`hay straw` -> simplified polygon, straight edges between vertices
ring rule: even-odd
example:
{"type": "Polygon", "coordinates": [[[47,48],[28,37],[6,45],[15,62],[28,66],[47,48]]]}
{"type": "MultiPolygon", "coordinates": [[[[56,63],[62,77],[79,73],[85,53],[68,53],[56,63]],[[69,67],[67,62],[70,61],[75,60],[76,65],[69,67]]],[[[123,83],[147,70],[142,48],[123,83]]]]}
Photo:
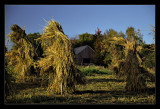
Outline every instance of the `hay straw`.
{"type": "Polygon", "coordinates": [[[66,93],[71,93],[74,91],[76,82],[77,83],[82,83],[84,82],[81,72],[77,70],[77,69],[74,63],[72,55],[71,41],[68,38],[63,32],[62,28],[58,22],[55,22],[52,18],[52,20],[48,22],[48,24],[45,28],[41,38],[37,39],[40,40],[41,40],[44,51],[45,58],[42,58],[39,62],[38,60],[39,67],[43,70],[40,70],[44,72],[48,71],[49,68],[51,68],[49,72],[52,73],[52,78],[50,77],[49,81],[48,90],[48,94],[61,93],[61,94],[66,93]]]}
{"type": "Polygon", "coordinates": [[[14,66],[14,74],[17,82],[25,82],[25,75],[27,75],[31,73],[30,67],[32,66],[34,62],[33,58],[35,54],[35,50],[33,46],[29,41],[26,36],[25,32],[17,25],[16,24],[11,27],[12,32],[9,35],[11,39],[14,43],[14,48],[12,48],[10,52],[7,52],[5,56],[9,59],[9,61],[8,65],[10,66],[14,66]]]}
{"type": "MultiPolygon", "coordinates": [[[[141,67],[141,64],[142,60],[139,55],[139,53],[142,48],[141,46],[138,46],[136,41],[133,37],[132,40],[124,40],[116,38],[114,38],[110,41],[114,41],[120,44],[121,45],[125,46],[124,53],[126,58],[125,58],[121,60],[116,60],[119,58],[115,58],[113,69],[113,70],[117,76],[118,77],[127,77],[126,80],[127,84],[126,85],[126,90],[128,91],[141,92],[145,90],[146,88],[146,84],[145,82],[146,78],[150,76],[151,81],[154,81],[155,79],[155,78],[152,74],[145,70],[145,68],[141,67]],[[118,42],[121,41],[121,43],[118,42]]],[[[115,56],[117,56],[116,53],[115,56]]]]}

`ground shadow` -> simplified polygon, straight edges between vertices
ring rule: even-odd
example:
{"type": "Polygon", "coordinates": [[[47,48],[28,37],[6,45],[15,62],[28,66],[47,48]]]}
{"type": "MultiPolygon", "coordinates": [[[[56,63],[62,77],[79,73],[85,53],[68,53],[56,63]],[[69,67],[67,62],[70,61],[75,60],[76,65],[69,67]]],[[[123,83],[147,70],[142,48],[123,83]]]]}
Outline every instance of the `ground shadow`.
{"type": "Polygon", "coordinates": [[[91,82],[124,82],[124,80],[112,79],[88,79],[89,84],[91,82]]]}
{"type": "Polygon", "coordinates": [[[33,96],[30,98],[21,98],[17,99],[15,98],[7,101],[8,104],[17,103],[19,104],[24,103],[39,103],[44,102],[51,103],[49,102],[56,103],[56,102],[60,103],[67,100],[67,98],[65,97],[60,97],[52,96],[40,95],[36,95],[38,96],[33,96]]]}
{"type": "MultiPolygon", "coordinates": [[[[17,94],[23,90],[31,89],[34,90],[36,88],[40,88],[41,86],[41,84],[35,83],[14,83],[15,89],[15,94],[17,94]]],[[[42,86],[45,87],[47,86],[42,86]]]]}
{"type": "Polygon", "coordinates": [[[122,95],[129,96],[134,96],[138,94],[141,94],[146,93],[150,95],[153,94],[155,94],[155,88],[145,88],[147,89],[143,92],[138,93],[136,92],[122,91],[121,90],[117,91],[113,90],[115,91],[98,90],[95,91],[91,90],[77,91],[76,91],[72,94],[82,94],[80,95],[85,94],[109,94],[115,97],[118,96],[124,96],[122,95]]]}
{"type": "Polygon", "coordinates": [[[149,94],[155,94],[156,92],[155,88],[146,88],[146,92],[149,94]]]}
{"type": "MultiPolygon", "coordinates": [[[[30,98],[13,99],[9,100],[8,102],[9,104],[16,103],[20,104],[23,103],[40,103],[47,104],[45,103],[50,104],[82,104],[80,103],[85,104],[95,104],[102,100],[102,101],[108,99],[108,100],[113,98],[111,97],[114,97],[116,99],[120,97],[125,97],[123,96],[130,98],[135,96],[139,93],[132,92],[120,91],[114,91],[98,90],[95,91],[91,90],[85,90],[81,91],[75,91],[72,95],[68,96],[63,96],[57,95],[59,96],[54,95],[56,96],[51,96],[41,95],[33,96],[30,98]],[[89,94],[89,96],[86,96],[82,94],[89,94]],[[79,96],[76,95],[83,95],[83,97],[79,96]],[[91,95],[93,94],[94,96],[91,95]]],[[[147,88],[146,93],[150,94],[154,94],[155,90],[155,88],[147,88]]]]}
{"type": "Polygon", "coordinates": [[[85,94],[104,94],[102,95],[107,94],[105,95],[109,94],[113,96],[116,96],[125,95],[123,94],[128,95],[135,95],[138,93],[134,93],[130,92],[131,93],[124,91],[113,91],[99,90],[94,91],[92,90],[86,90],[82,91],[76,91],[72,94],[82,94],[80,95],[85,94]]]}
{"type": "Polygon", "coordinates": [[[106,93],[108,92],[103,90],[97,91],[89,90],[86,90],[82,91],[76,91],[72,94],[87,94],[85,93],[94,94],[101,94],[106,93]]]}

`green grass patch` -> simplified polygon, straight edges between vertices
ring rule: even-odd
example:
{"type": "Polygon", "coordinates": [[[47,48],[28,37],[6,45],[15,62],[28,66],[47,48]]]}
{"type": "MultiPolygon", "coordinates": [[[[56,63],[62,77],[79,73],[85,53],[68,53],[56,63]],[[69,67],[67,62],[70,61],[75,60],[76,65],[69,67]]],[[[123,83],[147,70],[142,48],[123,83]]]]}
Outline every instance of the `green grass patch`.
{"type": "Polygon", "coordinates": [[[112,71],[105,68],[101,66],[97,66],[94,65],[90,66],[78,66],[79,70],[82,72],[83,72],[84,75],[89,76],[93,76],[97,74],[101,74],[101,75],[105,74],[110,75],[112,74],[112,71]]]}

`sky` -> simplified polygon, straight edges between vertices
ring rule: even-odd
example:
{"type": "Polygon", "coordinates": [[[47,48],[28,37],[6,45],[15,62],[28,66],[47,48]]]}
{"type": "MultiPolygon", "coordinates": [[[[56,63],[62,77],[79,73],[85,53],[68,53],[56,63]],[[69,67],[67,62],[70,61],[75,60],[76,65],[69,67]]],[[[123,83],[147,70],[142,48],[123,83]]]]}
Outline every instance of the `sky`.
{"type": "Polygon", "coordinates": [[[155,5],[5,5],[5,41],[5,45],[10,49],[12,45],[7,39],[8,39],[6,36],[11,32],[10,27],[11,25],[15,24],[19,25],[23,30],[25,25],[25,31],[27,34],[37,32],[42,33],[43,30],[47,23],[45,20],[49,21],[53,18],[60,23],[62,27],[64,32],[69,38],[77,36],[80,34],[85,33],[95,34],[95,30],[97,30],[97,26],[102,32],[102,34],[107,31],[106,30],[110,29],[114,29],[118,32],[123,31],[121,32],[126,33],[126,29],[131,26],[135,28],[136,29],[140,29],[142,34],[143,34],[143,40],[148,44],[154,43],[153,42],[153,36],[149,34],[151,31],[151,25],[155,26],[155,5]]]}

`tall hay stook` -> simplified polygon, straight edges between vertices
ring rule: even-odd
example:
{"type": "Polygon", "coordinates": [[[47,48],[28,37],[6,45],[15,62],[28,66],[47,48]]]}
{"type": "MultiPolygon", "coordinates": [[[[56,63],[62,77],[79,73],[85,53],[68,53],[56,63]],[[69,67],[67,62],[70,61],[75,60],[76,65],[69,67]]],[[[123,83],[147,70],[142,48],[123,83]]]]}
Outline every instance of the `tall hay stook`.
{"type": "MultiPolygon", "coordinates": [[[[142,67],[141,63],[142,61],[138,54],[140,46],[136,44],[138,43],[136,41],[133,37],[132,41],[126,40],[122,40],[122,44],[120,44],[125,46],[124,52],[125,56],[125,58],[121,60],[117,60],[117,62],[113,67],[114,72],[119,76],[117,77],[125,77],[126,79],[126,91],[141,92],[143,92],[146,88],[147,87],[146,82],[145,84],[147,78],[150,78],[153,82],[155,81],[155,77],[143,67],[142,67]]],[[[119,41],[119,39],[118,39],[114,41],[119,41]]]]}
{"type": "Polygon", "coordinates": [[[11,51],[6,53],[5,55],[9,60],[8,66],[14,66],[13,73],[14,71],[14,77],[16,78],[16,82],[25,82],[26,80],[26,76],[32,73],[31,69],[30,69],[33,64],[34,64],[34,60],[33,58],[35,54],[35,49],[31,42],[28,40],[24,29],[23,31],[18,25],[14,24],[15,25],[11,26],[11,30],[12,30],[8,36],[9,36],[10,40],[14,43],[12,48],[11,51]]]}
{"type": "Polygon", "coordinates": [[[41,69],[41,70],[50,72],[49,80],[48,89],[47,88],[48,94],[58,94],[71,93],[75,90],[75,86],[77,83],[84,84],[85,82],[84,76],[82,76],[82,74],[76,67],[74,63],[72,55],[71,42],[68,38],[63,32],[61,25],[57,22],[52,19],[48,22],[48,24],[45,28],[43,34],[42,32],[42,37],[41,37],[37,40],[41,40],[41,43],[44,50],[44,55],[46,56],[39,61],[38,60],[38,64],[41,69]]]}
{"type": "Polygon", "coordinates": [[[127,79],[126,90],[129,91],[139,92],[144,91],[146,87],[145,78],[143,76],[142,71],[141,73],[139,64],[138,59],[135,52],[133,50],[129,50],[128,53],[126,60],[124,64],[124,71],[127,72],[127,79]]]}

